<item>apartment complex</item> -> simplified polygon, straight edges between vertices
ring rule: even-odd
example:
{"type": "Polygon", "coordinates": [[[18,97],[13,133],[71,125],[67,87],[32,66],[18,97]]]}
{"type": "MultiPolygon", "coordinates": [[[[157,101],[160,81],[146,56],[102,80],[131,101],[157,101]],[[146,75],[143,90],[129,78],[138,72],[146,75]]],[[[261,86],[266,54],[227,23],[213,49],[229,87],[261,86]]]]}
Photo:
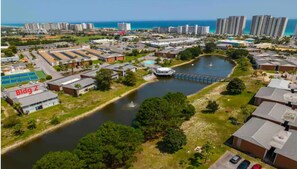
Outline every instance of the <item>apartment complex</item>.
{"type": "Polygon", "coordinates": [[[122,22],[124,23],[120,23],[116,24],[118,25],[118,30],[121,31],[130,31],[131,29],[131,23],[126,23],[122,22]]]}
{"type": "Polygon", "coordinates": [[[28,31],[33,31],[44,30],[48,31],[49,30],[72,30],[77,31],[90,30],[94,29],[94,27],[93,23],[87,23],[75,24],[71,24],[66,22],[62,22],[60,23],[25,23],[24,25],[24,29],[28,31]]]}
{"type": "Polygon", "coordinates": [[[192,26],[186,25],[185,26],[171,27],[155,27],[153,28],[153,32],[160,33],[174,33],[183,34],[200,35],[204,35],[209,34],[210,27],[208,26],[200,26],[196,25],[192,26]]]}
{"type": "Polygon", "coordinates": [[[4,97],[9,104],[14,105],[19,104],[19,106],[15,108],[21,113],[26,114],[27,114],[43,109],[49,107],[59,104],[59,102],[58,95],[52,92],[47,89],[41,84],[33,84],[35,85],[30,85],[18,87],[4,91],[3,94],[4,97]]]}
{"type": "Polygon", "coordinates": [[[216,28],[216,34],[228,34],[236,36],[241,36],[244,32],[244,31],[246,24],[246,17],[244,16],[230,16],[227,18],[219,18],[217,19],[216,28]]]}
{"type": "Polygon", "coordinates": [[[278,17],[280,18],[274,17],[273,17],[270,15],[255,15],[257,16],[253,16],[252,21],[250,32],[250,35],[257,36],[264,36],[279,37],[283,37],[287,25],[288,19],[289,18],[283,17],[278,17]]]}

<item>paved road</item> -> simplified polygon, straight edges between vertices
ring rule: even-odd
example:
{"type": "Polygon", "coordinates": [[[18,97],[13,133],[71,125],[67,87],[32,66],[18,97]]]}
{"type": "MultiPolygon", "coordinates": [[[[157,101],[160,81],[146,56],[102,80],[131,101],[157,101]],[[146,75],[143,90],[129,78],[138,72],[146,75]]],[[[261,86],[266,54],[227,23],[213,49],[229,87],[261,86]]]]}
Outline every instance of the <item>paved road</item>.
{"type": "Polygon", "coordinates": [[[55,70],[47,61],[38,54],[37,53],[36,51],[31,52],[36,56],[36,57],[37,58],[32,61],[36,64],[36,66],[40,68],[47,74],[51,75],[53,79],[57,79],[58,78],[63,77],[60,73],[55,70]]]}
{"type": "MultiPolygon", "coordinates": [[[[220,157],[221,158],[217,160],[210,168],[211,169],[237,169],[238,165],[245,159],[243,157],[237,164],[233,164],[230,162],[229,161],[235,154],[229,151],[227,151],[220,157]]],[[[252,161],[250,165],[248,168],[249,169],[251,169],[254,164],[252,161]]]]}

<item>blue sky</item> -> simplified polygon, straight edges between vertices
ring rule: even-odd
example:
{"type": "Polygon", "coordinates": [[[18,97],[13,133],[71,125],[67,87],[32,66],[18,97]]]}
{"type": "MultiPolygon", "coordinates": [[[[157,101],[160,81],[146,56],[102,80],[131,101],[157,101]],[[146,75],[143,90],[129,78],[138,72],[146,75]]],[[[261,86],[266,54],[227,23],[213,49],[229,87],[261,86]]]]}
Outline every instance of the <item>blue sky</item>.
{"type": "Polygon", "coordinates": [[[262,14],[269,14],[275,16],[285,16],[293,19],[297,19],[296,5],[297,7],[297,0],[2,0],[1,9],[1,15],[2,23],[13,23],[36,22],[49,22],[66,21],[70,22],[91,21],[114,21],[149,20],[200,20],[215,19],[219,17],[226,17],[230,15],[245,15],[249,20],[253,15],[262,14]]]}

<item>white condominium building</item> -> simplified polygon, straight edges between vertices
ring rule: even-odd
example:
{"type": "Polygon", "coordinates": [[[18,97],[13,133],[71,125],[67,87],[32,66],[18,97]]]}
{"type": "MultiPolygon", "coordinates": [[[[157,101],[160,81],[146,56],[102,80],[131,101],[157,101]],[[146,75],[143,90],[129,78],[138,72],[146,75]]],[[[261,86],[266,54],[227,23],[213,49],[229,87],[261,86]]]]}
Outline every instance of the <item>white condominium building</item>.
{"type": "Polygon", "coordinates": [[[288,18],[284,17],[278,17],[280,18],[273,17],[270,15],[256,15],[258,16],[253,16],[252,20],[252,24],[250,30],[250,35],[257,36],[264,36],[279,37],[283,37],[286,27],[288,20],[288,18]]]}
{"type": "Polygon", "coordinates": [[[246,24],[246,17],[244,16],[230,16],[227,18],[219,18],[217,19],[216,28],[216,33],[219,34],[230,34],[236,36],[241,36],[244,32],[244,31],[246,24]]]}
{"type": "Polygon", "coordinates": [[[122,22],[124,23],[118,23],[118,30],[121,31],[130,31],[131,29],[131,24],[130,23],[126,23],[122,22]]]}

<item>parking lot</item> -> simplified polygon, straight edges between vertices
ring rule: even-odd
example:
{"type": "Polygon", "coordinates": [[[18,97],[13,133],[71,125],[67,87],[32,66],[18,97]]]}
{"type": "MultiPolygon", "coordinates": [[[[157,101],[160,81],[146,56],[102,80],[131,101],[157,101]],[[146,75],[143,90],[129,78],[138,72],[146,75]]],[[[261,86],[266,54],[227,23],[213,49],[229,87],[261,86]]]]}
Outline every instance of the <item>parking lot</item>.
{"type": "MultiPolygon", "coordinates": [[[[243,157],[237,164],[233,164],[230,162],[229,161],[235,154],[229,151],[227,151],[220,157],[221,158],[217,160],[210,168],[211,169],[237,169],[238,165],[245,159],[243,157]]],[[[249,169],[253,168],[252,167],[255,163],[251,161],[251,163],[249,167],[247,168],[249,169]]]]}

